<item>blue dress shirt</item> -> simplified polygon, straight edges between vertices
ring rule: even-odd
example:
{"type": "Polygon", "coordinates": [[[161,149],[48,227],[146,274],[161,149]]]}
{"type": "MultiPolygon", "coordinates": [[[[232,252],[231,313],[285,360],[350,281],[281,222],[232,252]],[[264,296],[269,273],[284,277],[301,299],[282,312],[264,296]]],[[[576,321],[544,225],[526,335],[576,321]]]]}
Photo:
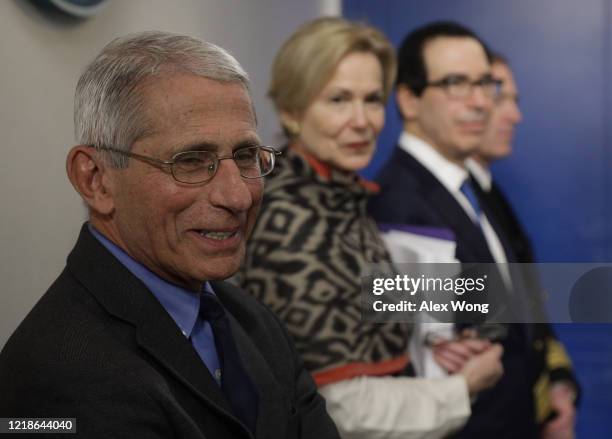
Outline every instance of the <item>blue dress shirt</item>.
{"type": "MultiPolygon", "coordinates": [[[[173,319],[185,337],[190,340],[196,351],[218,384],[221,385],[221,370],[211,326],[208,322],[199,317],[200,295],[165,281],[128,255],[128,254],[96,230],[92,225],[88,223],[89,229],[105,248],[115,256],[132,274],[142,281],[158,300],[173,319]]],[[[214,294],[209,282],[204,282],[201,291],[214,294]]]]}

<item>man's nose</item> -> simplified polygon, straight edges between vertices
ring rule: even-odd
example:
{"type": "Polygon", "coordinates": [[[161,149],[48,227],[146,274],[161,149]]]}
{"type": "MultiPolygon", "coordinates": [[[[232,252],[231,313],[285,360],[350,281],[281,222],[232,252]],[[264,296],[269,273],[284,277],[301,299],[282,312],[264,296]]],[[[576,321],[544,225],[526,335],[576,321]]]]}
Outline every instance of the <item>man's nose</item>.
{"type": "Polygon", "coordinates": [[[240,170],[233,159],[227,159],[225,160],[220,160],[216,174],[208,184],[212,185],[210,196],[210,201],[213,205],[230,211],[234,213],[248,210],[253,204],[252,194],[245,179],[240,174],[240,170]]]}
{"type": "Polygon", "coordinates": [[[519,124],[522,120],[522,113],[516,102],[512,101],[512,106],[511,119],[514,124],[519,124]]]}

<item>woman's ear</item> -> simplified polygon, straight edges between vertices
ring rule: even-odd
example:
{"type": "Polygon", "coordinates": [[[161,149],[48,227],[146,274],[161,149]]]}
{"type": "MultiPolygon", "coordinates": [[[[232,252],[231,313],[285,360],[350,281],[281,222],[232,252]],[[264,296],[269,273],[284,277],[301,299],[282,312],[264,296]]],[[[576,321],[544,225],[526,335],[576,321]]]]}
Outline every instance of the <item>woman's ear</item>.
{"type": "Polygon", "coordinates": [[[75,189],[91,209],[103,215],[111,214],[114,210],[114,205],[113,194],[111,188],[112,176],[109,175],[109,168],[101,155],[95,148],[85,145],[79,145],[72,148],[67,156],[66,165],[66,169],[69,180],[75,189]]]}
{"type": "Polygon", "coordinates": [[[285,111],[280,111],[280,120],[282,125],[289,133],[292,137],[296,137],[300,135],[301,128],[300,124],[295,116],[295,115],[289,113],[285,111]]]}
{"type": "Polygon", "coordinates": [[[413,91],[406,86],[402,84],[397,87],[396,96],[397,105],[402,116],[404,121],[410,121],[416,119],[419,113],[419,107],[420,99],[415,95],[413,91]]]}

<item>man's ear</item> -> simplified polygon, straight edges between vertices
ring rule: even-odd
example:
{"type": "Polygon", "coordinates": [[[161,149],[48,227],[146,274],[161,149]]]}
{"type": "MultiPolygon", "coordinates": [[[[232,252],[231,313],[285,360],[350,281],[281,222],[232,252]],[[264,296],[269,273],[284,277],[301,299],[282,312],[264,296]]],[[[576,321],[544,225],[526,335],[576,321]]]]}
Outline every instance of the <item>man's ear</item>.
{"type": "Polygon", "coordinates": [[[419,113],[420,98],[415,95],[414,92],[404,85],[398,85],[396,92],[396,99],[399,110],[403,117],[404,121],[410,121],[416,119],[419,113]]]}
{"type": "Polygon", "coordinates": [[[66,165],[66,169],[68,177],[74,188],[81,196],[91,209],[103,215],[110,215],[114,210],[114,202],[111,189],[111,177],[109,174],[109,170],[103,158],[93,147],[84,145],[79,145],[72,148],[67,156],[66,165]]]}

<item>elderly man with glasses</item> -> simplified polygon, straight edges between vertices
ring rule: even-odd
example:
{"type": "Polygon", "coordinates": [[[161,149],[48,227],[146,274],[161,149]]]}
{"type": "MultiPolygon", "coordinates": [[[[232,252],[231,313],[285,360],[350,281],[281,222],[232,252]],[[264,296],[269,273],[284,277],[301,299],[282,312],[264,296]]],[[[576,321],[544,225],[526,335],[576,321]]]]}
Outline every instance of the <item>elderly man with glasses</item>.
{"type": "Polygon", "coordinates": [[[70,418],[78,436],[141,438],[285,438],[290,437],[337,438],[337,432],[287,333],[272,313],[247,294],[222,281],[239,269],[261,200],[264,176],[272,171],[277,153],[273,148],[260,145],[247,75],[237,61],[222,48],[190,37],[159,32],[145,32],[118,39],[107,45],[82,74],[77,86],[75,102],[76,145],[67,156],[67,176],[88,207],[90,220],[85,224],[63,272],[15,332],[0,355],[0,417],[11,420],[10,428],[40,430],[44,418],[70,418]],[[14,424],[19,418],[35,418],[39,423],[14,424]]]}
{"type": "MultiPolygon", "coordinates": [[[[455,22],[436,22],[424,26],[410,33],[403,42],[399,52],[399,69],[397,81],[397,101],[404,128],[398,146],[378,177],[382,189],[368,207],[376,221],[440,228],[454,237],[455,251],[446,262],[453,262],[453,257],[463,263],[498,263],[486,267],[494,277],[487,280],[487,292],[482,300],[491,301],[502,307],[521,309],[521,300],[512,300],[510,295],[518,284],[506,263],[517,262],[506,236],[486,207],[480,205],[464,162],[481,143],[494,102],[502,84],[492,75],[489,51],[474,32],[455,22]]],[[[445,322],[433,326],[420,325],[411,343],[412,360],[418,374],[425,376],[440,376],[458,371],[467,359],[487,346],[473,339],[476,335],[502,344],[504,375],[495,386],[480,393],[473,404],[471,416],[464,428],[452,437],[463,438],[538,438],[533,395],[534,380],[538,373],[532,328],[514,314],[509,318],[503,317],[494,324],[477,325],[465,330],[470,316],[456,314],[445,322]]]]}

